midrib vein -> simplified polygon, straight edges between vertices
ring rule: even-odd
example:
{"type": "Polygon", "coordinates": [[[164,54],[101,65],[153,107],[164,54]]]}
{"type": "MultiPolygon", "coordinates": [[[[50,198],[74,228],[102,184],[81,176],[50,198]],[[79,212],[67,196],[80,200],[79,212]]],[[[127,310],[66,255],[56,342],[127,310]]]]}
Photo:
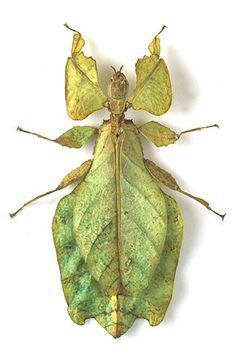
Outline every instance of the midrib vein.
{"type": "Polygon", "coordinates": [[[117,244],[118,264],[118,270],[120,278],[120,283],[119,287],[120,293],[118,290],[117,295],[122,292],[121,291],[121,280],[120,259],[121,239],[121,198],[120,177],[120,169],[121,164],[120,157],[120,139],[116,139],[115,150],[115,177],[116,197],[116,209],[117,215],[116,213],[117,219],[116,217],[117,227],[117,244]]]}

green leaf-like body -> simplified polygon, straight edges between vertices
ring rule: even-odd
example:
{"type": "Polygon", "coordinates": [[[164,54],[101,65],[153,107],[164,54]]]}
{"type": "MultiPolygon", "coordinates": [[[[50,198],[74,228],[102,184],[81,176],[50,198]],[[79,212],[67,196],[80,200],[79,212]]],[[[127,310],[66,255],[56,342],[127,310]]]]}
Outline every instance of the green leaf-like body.
{"type": "Polygon", "coordinates": [[[26,202],[9,216],[13,217],[26,206],[42,197],[76,183],[76,188],[59,202],[53,221],[52,229],[64,294],[67,302],[69,315],[78,324],[84,324],[87,318],[94,318],[115,338],[125,333],[132,325],[136,318],[145,318],[154,326],[162,321],[172,296],[175,274],[181,246],[183,231],[183,223],[180,210],[175,200],[160,189],[159,183],[192,198],[223,219],[226,214],[220,214],[211,208],[208,202],[181,189],[173,176],[151,161],[144,158],[139,137],[141,133],[158,147],[173,143],[183,134],[217,125],[213,125],[186,130],[178,134],[155,121],[151,121],[137,128],[131,120],[124,119],[127,108],[142,109],[156,115],[161,115],[169,109],[172,97],[171,83],[166,63],[160,58],[160,41],[158,37],[165,25],[148,46],[151,55],[138,60],[136,64],[136,86],[127,101],[128,81],[122,71],[122,67],[117,71],[113,68],[114,72],[108,85],[106,98],[99,85],[95,59],[86,56],[81,51],[85,43],[80,33],[76,31],[73,39],[71,53],[66,65],[66,83],[65,87],[67,110],[72,119],[83,119],[88,115],[104,106],[110,111],[109,120],[104,121],[99,129],[85,126],[72,128],[54,140],[18,127],[17,130],[70,147],[79,148],[96,132],[97,136],[94,152],[94,159],[87,161],[67,174],[57,187],[26,202]]]}
{"type": "Polygon", "coordinates": [[[112,132],[110,123],[105,122],[100,128],[100,135],[96,143],[93,162],[89,171],[82,182],[68,195],[59,202],[53,222],[53,235],[60,269],[63,288],[68,305],[68,311],[72,319],[79,324],[83,324],[87,318],[94,317],[113,337],[118,337],[127,331],[137,317],[147,319],[151,325],[157,325],[163,318],[172,294],[173,284],[182,238],[182,222],[181,215],[175,200],[163,193],[145,167],[141,145],[136,127],[131,122],[123,122],[121,135],[117,139],[112,132]]]}

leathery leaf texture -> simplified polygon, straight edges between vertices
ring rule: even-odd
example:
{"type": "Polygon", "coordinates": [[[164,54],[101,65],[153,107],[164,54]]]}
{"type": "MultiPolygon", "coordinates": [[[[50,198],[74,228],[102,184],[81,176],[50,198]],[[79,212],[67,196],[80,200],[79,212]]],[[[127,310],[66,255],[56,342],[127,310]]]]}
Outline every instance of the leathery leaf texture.
{"type": "Polygon", "coordinates": [[[180,211],[175,200],[164,193],[158,186],[144,165],[142,149],[136,127],[130,122],[123,122],[123,131],[117,139],[111,132],[111,124],[105,122],[100,128],[100,134],[95,145],[94,158],[90,169],[84,178],[73,191],[59,202],[53,222],[53,233],[63,288],[70,316],[78,324],[84,324],[87,318],[94,318],[114,337],[119,337],[131,327],[136,318],[146,318],[152,326],[159,324],[164,316],[172,295],[173,284],[182,238],[183,225],[180,211]]]}
{"type": "Polygon", "coordinates": [[[166,146],[173,143],[179,138],[178,134],[177,134],[169,128],[160,124],[160,123],[153,121],[151,121],[146,123],[139,127],[139,131],[150,141],[156,145],[157,147],[166,146]]]}
{"type": "Polygon", "coordinates": [[[142,59],[138,59],[136,66],[136,86],[128,100],[133,109],[143,109],[155,115],[161,115],[168,111],[172,101],[172,90],[169,72],[164,60],[159,58],[160,54],[160,39],[156,36],[148,47],[151,54],[150,56],[145,55],[142,59]]]}
{"type": "Polygon", "coordinates": [[[73,148],[79,148],[85,144],[91,136],[97,132],[97,129],[93,127],[87,126],[75,126],[64,133],[58,137],[58,138],[54,141],[62,145],[73,148]]]}
{"type": "Polygon", "coordinates": [[[81,50],[85,43],[80,33],[76,33],[73,38],[71,57],[68,58],[66,66],[65,79],[65,91],[67,110],[69,117],[76,120],[81,120],[83,119],[93,112],[102,108],[105,101],[106,101],[106,97],[99,86],[96,62],[92,57],[85,56],[81,50]]]}

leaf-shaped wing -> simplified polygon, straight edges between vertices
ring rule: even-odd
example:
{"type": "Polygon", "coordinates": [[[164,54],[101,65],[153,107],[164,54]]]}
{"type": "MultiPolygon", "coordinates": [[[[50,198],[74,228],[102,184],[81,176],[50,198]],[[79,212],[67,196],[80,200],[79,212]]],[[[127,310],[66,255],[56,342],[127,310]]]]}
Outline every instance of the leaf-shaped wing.
{"type": "Polygon", "coordinates": [[[72,55],[68,59],[66,66],[65,81],[65,91],[67,110],[69,116],[75,120],[81,120],[85,118],[93,112],[102,108],[105,101],[106,101],[106,97],[99,86],[96,62],[92,57],[86,57],[81,50],[84,44],[84,41],[80,34],[76,33],[73,38],[72,49],[72,55]]]}
{"type": "MultiPolygon", "coordinates": [[[[165,197],[160,189],[144,165],[141,145],[134,126],[124,126],[125,131],[117,144],[113,140],[111,132],[111,125],[104,125],[96,144],[93,163],[83,182],[77,186],[73,192],[60,201],[54,218],[53,227],[54,240],[57,251],[58,261],[60,265],[63,288],[69,306],[68,311],[73,320],[82,325],[87,318],[94,317],[113,337],[118,337],[127,331],[137,317],[143,317],[148,318],[151,324],[157,324],[157,319],[152,316],[163,317],[172,294],[172,266],[162,261],[162,253],[165,248],[167,229],[167,209],[165,197]]],[[[174,249],[175,241],[173,236],[173,250],[170,246],[170,255],[174,249]]],[[[173,264],[173,272],[176,265],[176,260],[173,264]]]]}
{"type": "Polygon", "coordinates": [[[161,115],[168,111],[172,100],[172,94],[171,83],[167,67],[163,59],[159,59],[160,47],[160,39],[155,37],[149,46],[151,54],[150,56],[145,55],[142,59],[138,59],[136,66],[136,86],[133,92],[130,96],[128,100],[133,109],[143,109],[155,115],[161,115]]]}
{"type": "Polygon", "coordinates": [[[160,261],[153,275],[153,278],[146,290],[143,291],[137,298],[132,308],[132,311],[135,316],[144,318],[148,320],[150,325],[154,326],[159,324],[163,319],[172,296],[175,274],[181,247],[183,235],[183,222],[180,210],[175,200],[162,191],[166,201],[167,215],[167,231],[165,243],[160,261]]]}

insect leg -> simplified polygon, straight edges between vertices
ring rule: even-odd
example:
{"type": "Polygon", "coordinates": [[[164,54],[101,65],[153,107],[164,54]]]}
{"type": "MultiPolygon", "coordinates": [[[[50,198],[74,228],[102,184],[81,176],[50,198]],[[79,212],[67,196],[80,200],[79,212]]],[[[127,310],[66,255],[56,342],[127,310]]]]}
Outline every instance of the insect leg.
{"type": "Polygon", "coordinates": [[[92,162],[92,160],[88,160],[80,165],[80,166],[76,168],[67,174],[62,180],[56,188],[45,193],[39,195],[33,198],[25,203],[18,209],[14,212],[9,214],[11,218],[12,218],[18,214],[22,209],[31,203],[45,196],[62,189],[65,188],[71,184],[75,182],[81,181],[86,175],[88,172],[91,166],[92,162]]]}
{"type": "Polygon", "coordinates": [[[150,121],[140,126],[138,129],[146,138],[158,147],[165,146],[174,143],[184,134],[197,131],[208,128],[216,127],[220,127],[216,124],[210,125],[208,126],[198,127],[180,132],[181,133],[178,133],[163,125],[155,121],[150,121]]]}
{"type": "Polygon", "coordinates": [[[76,33],[80,34],[80,32],[72,28],[66,23],[64,23],[64,26],[68,29],[76,33]]]}
{"type": "Polygon", "coordinates": [[[212,125],[200,127],[198,127],[191,129],[183,131],[178,134],[178,138],[180,138],[181,135],[192,132],[199,131],[203,129],[212,128],[210,127],[215,127],[219,128],[219,125],[218,124],[214,124],[212,125]]]}
{"type": "Polygon", "coordinates": [[[24,129],[19,126],[18,126],[16,130],[19,131],[29,134],[34,135],[40,138],[42,138],[46,140],[55,142],[55,140],[49,138],[41,135],[37,133],[28,131],[24,129]]]}
{"type": "Polygon", "coordinates": [[[34,132],[32,132],[25,130],[18,126],[17,131],[19,131],[36,136],[43,139],[54,142],[63,146],[65,146],[71,148],[81,148],[88,140],[92,135],[97,134],[98,134],[98,129],[88,126],[76,126],[70,129],[55,139],[53,139],[46,137],[34,132]]]}
{"type": "Polygon", "coordinates": [[[148,170],[153,177],[159,182],[160,182],[170,189],[177,191],[195,200],[200,203],[204,206],[209,210],[211,211],[222,218],[223,221],[225,219],[224,218],[226,214],[221,214],[217,212],[211,208],[208,202],[201,198],[194,196],[189,193],[182,190],[179,186],[174,177],[169,173],[164,170],[158,166],[153,162],[149,160],[145,160],[145,165],[148,170]]]}

